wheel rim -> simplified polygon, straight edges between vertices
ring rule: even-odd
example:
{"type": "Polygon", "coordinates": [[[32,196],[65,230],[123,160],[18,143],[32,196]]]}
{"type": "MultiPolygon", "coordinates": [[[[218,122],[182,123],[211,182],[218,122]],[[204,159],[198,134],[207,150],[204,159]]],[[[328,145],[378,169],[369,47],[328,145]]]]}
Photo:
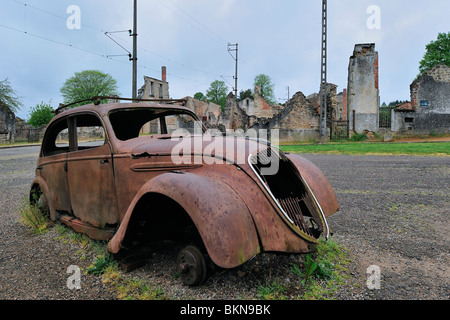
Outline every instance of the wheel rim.
{"type": "Polygon", "coordinates": [[[186,284],[191,286],[199,284],[205,280],[206,276],[206,265],[205,260],[201,251],[197,247],[190,245],[180,251],[177,258],[177,271],[180,273],[182,281],[186,284]]]}

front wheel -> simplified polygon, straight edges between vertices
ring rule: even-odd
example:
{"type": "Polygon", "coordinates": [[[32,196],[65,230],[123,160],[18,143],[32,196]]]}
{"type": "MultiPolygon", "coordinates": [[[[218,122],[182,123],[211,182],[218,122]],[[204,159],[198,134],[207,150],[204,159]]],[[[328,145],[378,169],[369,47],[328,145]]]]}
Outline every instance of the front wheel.
{"type": "Polygon", "coordinates": [[[177,271],[180,273],[182,282],[187,285],[192,286],[198,285],[205,281],[207,274],[207,268],[205,259],[203,254],[199,248],[193,245],[189,245],[182,249],[179,253],[177,259],[177,271]]]}

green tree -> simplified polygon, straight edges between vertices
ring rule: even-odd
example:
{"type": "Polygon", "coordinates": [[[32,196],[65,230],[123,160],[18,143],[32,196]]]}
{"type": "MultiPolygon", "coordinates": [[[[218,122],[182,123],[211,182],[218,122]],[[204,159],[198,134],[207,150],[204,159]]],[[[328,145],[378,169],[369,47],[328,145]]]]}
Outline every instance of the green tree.
{"type": "Polygon", "coordinates": [[[206,99],[205,95],[201,92],[198,92],[194,94],[194,99],[196,99],[201,101],[205,101],[206,99]]]}
{"type": "Polygon", "coordinates": [[[255,77],[254,82],[255,87],[256,85],[260,87],[261,89],[261,96],[270,104],[275,104],[276,100],[274,94],[274,85],[270,77],[264,74],[260,74],[255,77]]]}
{"type": "Polygon", "coordinates": [[[114,96],[119,94],[118,91],[117,82],[111,75],[95,70],[88,70],[77,73],[66,81],[60,90],[64,100],[64,103],[71,103],[82,100],[91,98],[95,96],[114,96]]]}
{"type": "Polygon", "coordinates": [[[240,101],[247,99],[245,98],[249,98],[253,100],[254,100],[254,96],[251,90],[249,89],[248,89],[244,91],[242,90],[240,91],[239,96],[239,100],[242,100],[240,101]]]}
{"type": "Polygon", "coordinates": [[[207,96],[208,100],[221,106],[224,108],[226,104],[226,98],[228,89],[226,85],[223,81],[216,80],[211,83],[209,88],[206,93],[206,98],[207,96]]]}
{"type": "Polygon", "coordinates": [[[28,123],[34,127],[39,127],[46,126],[54,116],[53,110],[54,112],[54,110],[50,104],[50,103],[46,104],[42,101],[41,103],[32,108],[31,108],[29,116],[30,116],[28,123]]]}
{"type": "Polygon", "coordinates": [[[420,62],[419,68],[420,72],[419,76],[428,70],[440,63],[443,63],[450,67],[450,32],[445,33],[439,33],[437,39],[437,40],[430,42],[426,47],[426,52],[423,59],[420,62]]]}
{"type": "Polygon", "coordinates": [[[2,103],[8,106],[11,110],[11,111],[16,112],[23,106],[23,104],[20,97],[18,97],[16,91],[12,89],[12,88],[8,80],[8,78],[4,79],[6,80],[0,81],[0,103],[2,103]]]}

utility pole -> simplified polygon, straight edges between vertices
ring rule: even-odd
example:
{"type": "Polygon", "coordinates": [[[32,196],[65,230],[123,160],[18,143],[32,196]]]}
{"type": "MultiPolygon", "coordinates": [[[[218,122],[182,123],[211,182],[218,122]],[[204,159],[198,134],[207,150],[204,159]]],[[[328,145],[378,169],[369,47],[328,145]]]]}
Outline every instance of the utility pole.
{"type": "Polygon", "coordinates": [[[133,35],[132,33],[133,39],[133,57],[132,59],[133,61],[132,92],[132,98],[135,99],[137,98],[137,0],[134,0],[134,18],[133,35]]]}
{"type": "Polygon", "coordinates": [[[320,97],[320,141],[323,142],[327,141],[327,0],[322,0],[322,34],[321,47],[322,45],[321,54],[321,74],[320,97]]]}
{"type": "Polygon", "coordinates": [[[234,88],[236,100],[237,98],[237,94],[238,88],[237,90],[238,72],[238,43],[234,44],[232,44],[228,43],[228,51],[235,61],[236,65],[235,66],[235,77],[234,75],[235,84],[234,88]],[[233,56],[231,52],[235,51],[235,56],[233,56]]]}

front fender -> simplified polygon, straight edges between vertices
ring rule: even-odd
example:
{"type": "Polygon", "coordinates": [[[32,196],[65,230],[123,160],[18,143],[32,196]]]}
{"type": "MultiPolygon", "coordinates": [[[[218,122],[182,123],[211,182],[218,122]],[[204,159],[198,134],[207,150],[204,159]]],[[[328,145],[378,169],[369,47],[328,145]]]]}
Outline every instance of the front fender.
{"type": "Polygon", "coordinates": [[[124,238],[127,227],[136,205],[141,197],[149,193],[155,193],[167,196],[178,203],[188,213],[198,230],[210,257],[215,264],[224,268],[233,268],[240,265],[258,253],[260,249],[257,233],[250,213],[245,203],[234,190],[224,183],[191,173],[177,173],[173,172],[159,175],[146,183],[137,194],[129,207],[117,232],[108,244],[108,249],[115,254],[120,250],[121,243],[124,238]]]}
{"type": "Polygon", "coordinates": [[[311,190],[315,196],[321,207],[324,213],[325,217],[328,217],[339,211],[339,207],[335,193],[330,183],[323,173],[318,167],[308,160],[298,155],[294,154],[286,154],[286,155],[296,167],[300,174],[308,184],[311,190]]]}

